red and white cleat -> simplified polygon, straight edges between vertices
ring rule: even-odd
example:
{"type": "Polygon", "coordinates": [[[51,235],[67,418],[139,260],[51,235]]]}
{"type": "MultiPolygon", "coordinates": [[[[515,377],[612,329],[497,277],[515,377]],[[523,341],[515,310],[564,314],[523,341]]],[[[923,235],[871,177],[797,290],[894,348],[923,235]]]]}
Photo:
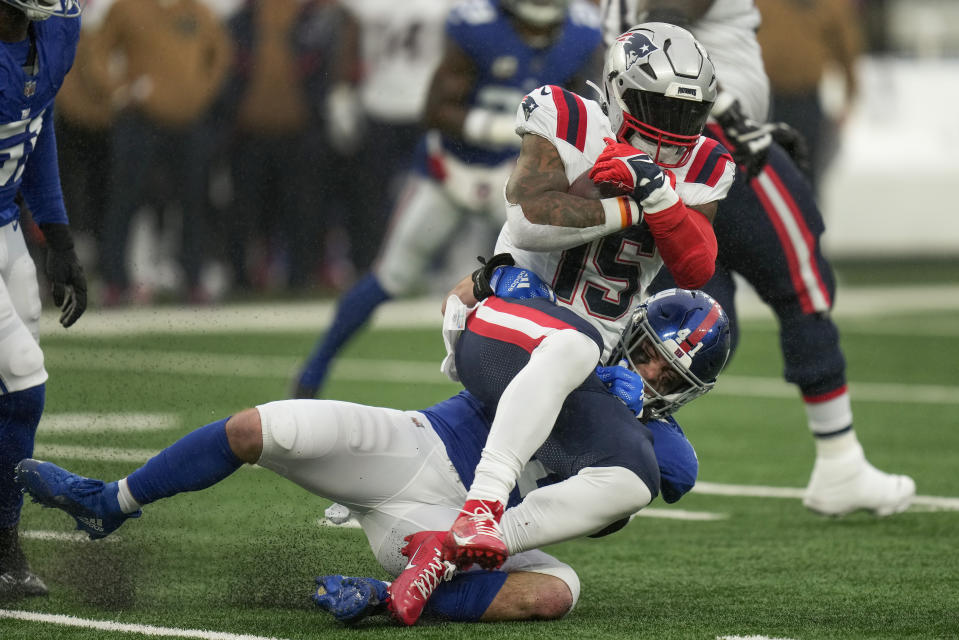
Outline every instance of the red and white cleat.
{"type": "Polygon", "coordinates": [[[498,501],[476,500],[467,500],[460,514],[454,522],[444,541],[456,565],[461,568],[465,568],[474,563],[485,569],[498,569],[508,556],[508,550],[499,526],[504,510],[504,505],[498,501]]]}
{"type": "Polygon", "coordinates": [[[412,626],[419,618],[431,594],[442,581],[451,579],[457,568],[449,559],[449,554],[443,544],[443,539],[447,532],[441,531],[422,531],[406,537],[407,544],[401,552],[410,559],[404,571],[388,586],[389,597],[387,608],[392,618],[403,625],[412,626]]]}

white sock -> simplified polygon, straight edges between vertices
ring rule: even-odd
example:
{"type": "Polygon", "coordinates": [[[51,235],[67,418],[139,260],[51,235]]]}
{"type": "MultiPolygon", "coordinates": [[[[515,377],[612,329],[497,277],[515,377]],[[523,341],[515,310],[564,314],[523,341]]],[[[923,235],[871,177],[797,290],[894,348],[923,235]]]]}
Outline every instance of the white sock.
{"type": "Polygon", "coordinates": [[[813,402],[807,399],[805,403],[809,428],[815,436],[822,436],[841,431],[853,425],[853,416],[848,392],[844,389],[840,395],[821,402],[813,402]]]}
{"type": "Polygon", "coordinates": [[[118,482],[118,489],[117,498],[122,511],[127,514],[132,513],[140,509],[141,505],[134,499],[128,487],[127,480],[128,479],[124,478],[118,482]]]}
{"type": "Polygon", "coordinates": [[[817,457],[824,458],[838,458],[857,448],[861,449],[858,439],[854,430],[851,429],[833,437],[816,437],[815,440],[817,457]]]}

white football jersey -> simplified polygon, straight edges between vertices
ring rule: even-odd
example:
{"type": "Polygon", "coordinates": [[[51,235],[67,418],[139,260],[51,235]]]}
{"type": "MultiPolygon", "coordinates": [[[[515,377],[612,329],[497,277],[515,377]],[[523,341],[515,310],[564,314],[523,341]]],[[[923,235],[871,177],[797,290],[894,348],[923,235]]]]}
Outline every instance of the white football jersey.
{"type": "MultiPolygon", "coordinates": [[[[562,251],[542,252],[517,249],[505,225],[498,236],[495,253],[510,252],[518,265],[532,270],[553,287],[558,303],[570,306],[578,314],[587,319],[600,331],[605,343],[604,360],[618,341],[632,310],[645,296],[645,290],[663,264],[648,226],[643,223],[585,244],[562,251]]],[[[538,135],[552,142],[564,163],[569,184],[590,169],[606,145],[603,138],[614,138],[610,123],[599,104],[553,85],[534,90],[525,97],[517,112],[516,133],[538,135]]],[[[675,176],[676,192],[686,205],[698,205],[723,199],[734,181],[735,166],[728,152],[714,140],[702,136],[684,166],[666,170],[675,176]]]]}
{"type": "Polygon", "coordinates": [[[443,55],[444,24],[448,11],[456,0],[340,0],[341,4],[355,15],[361,26],[361,56],[365,74],[361,88],[361,98],[365,111],[381,121],[408,123],[419,122],[432,76],[443,55]]]}

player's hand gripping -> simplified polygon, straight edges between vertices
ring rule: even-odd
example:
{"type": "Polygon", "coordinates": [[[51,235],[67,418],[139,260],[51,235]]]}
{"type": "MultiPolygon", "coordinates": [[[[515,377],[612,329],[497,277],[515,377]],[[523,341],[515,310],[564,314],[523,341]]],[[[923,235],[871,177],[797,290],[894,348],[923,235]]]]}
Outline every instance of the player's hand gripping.
{"type": "Polygon", "coordinates": [[[68,225],[59,223],[43,223],[39,226],[45,237],[47,246],[46,271],[47,277],[51,285],[53,302],[62,311],[59,320],[62,326],[66,328],[74,324],[85,311],[87,304],[87,287],[85,275],[77,257],[68,225]]]}
{"type": "Polygon", "coordinates": [[[596,366],[596,372],[601,381],[605,384],[610,392],[621,399],[638,418],[642,414],[644,397],[644,383],[639,374],[629,369],[626,360],[621,360],[617,366],[596,366]]]}
{"type": "Polygon", "coordinates": [[[805,141],[799,132],[782,122],[760,123],[749,118],[743,113],[739,101],[724,93],[720,95],[712,111],[727,138],[734,148],[730,150],[737,164],[745,169],[747,181],[757,177],[765,166],[768,160],[769,148],[774,140],[784,149],[803,172],[808,172],[809,166],[808,150],[805,141]]]}
{"type": "Polygon", "coordinates": [[[633,198],[642,208],[645,214],[654,214],[673,206],[679,199],[668,176],[653,160],[650,156],[626,143],[621,143],[609,138],[605,138],[607,145],[595,162],[588,176],[596,183],[609,183],[630,191],[633,198]]]}

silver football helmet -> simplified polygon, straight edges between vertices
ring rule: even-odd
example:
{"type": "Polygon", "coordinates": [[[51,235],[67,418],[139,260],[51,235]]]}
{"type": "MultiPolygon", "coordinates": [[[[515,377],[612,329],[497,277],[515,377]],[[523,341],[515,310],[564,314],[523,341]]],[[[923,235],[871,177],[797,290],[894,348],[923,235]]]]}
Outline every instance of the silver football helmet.
{"type": "Polygon", "coordinates": [[[41,21],[53,16],[72,18],[79,17],[82,11],[82,7],[79,0],[0,0],[1,1],[18,9],[24,13],[30,21],[41,21]]]}
{"type": "Polygon", "coordinates": [[[676,167],[684,164],[698,140],[718,91],[715,70],[704,47],[686,29],[666,23],[646,23],[637,25],[618,37],[608,50],[604,69],[605,101],[612,127],[619,141],[628,143],[646,152],[661,166],[676,167]]]}
{"type": "Polygon", "coordinates": [[[537,27],[545,27],[558,24],[563,20],[571,0],[501,0],[500,4],[505,10],[514,15],[524,22],[537,27]]]}

